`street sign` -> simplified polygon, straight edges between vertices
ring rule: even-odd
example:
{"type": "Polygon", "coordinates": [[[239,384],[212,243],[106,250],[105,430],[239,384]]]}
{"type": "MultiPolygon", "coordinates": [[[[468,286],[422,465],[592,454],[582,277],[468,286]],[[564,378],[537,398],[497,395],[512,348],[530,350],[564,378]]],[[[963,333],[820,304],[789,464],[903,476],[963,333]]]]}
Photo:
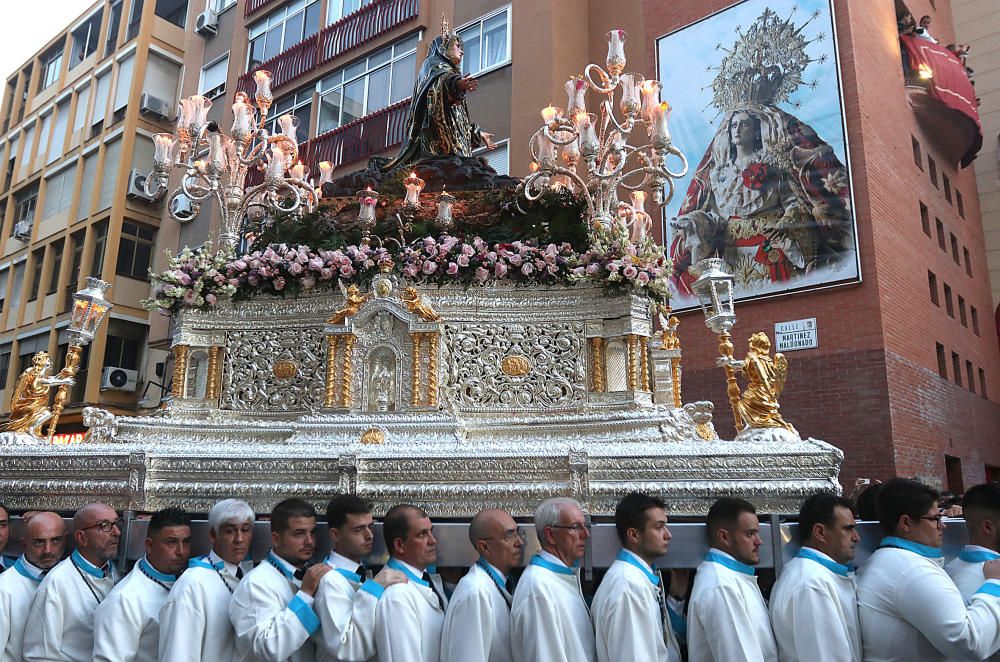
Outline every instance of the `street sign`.
{"type": "Polygon", "coordinates": [[[816,318],[805,319],[776,323],[774,331],[775,335],[775,352],[783,352],[814,348],[818,347],[818,332],[816,318]]]}

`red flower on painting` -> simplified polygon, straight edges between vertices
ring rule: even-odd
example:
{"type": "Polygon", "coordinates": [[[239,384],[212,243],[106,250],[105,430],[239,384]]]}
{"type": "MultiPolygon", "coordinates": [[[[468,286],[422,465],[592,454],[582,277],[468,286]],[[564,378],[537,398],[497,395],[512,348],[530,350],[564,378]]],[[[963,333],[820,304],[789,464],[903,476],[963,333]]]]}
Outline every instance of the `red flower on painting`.
{"type": "Polygon", "coordinates": [[[756,162],[748,165],[746,169],[742,172],[743,184],[746,188],[753,190],[758,190],[762,189],[769,176],[768,166],[764,163],[760,162],[756,162]]]}

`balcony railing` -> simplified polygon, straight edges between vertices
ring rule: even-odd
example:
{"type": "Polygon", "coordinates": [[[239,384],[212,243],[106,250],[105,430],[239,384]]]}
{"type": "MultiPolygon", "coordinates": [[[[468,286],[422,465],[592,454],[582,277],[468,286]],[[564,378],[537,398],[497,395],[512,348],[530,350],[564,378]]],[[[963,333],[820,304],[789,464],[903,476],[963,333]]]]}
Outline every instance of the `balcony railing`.
{"type": "Polygon", "coordinates": [[[260,11],[269,5],[275,4],[278,0],[246,0],[244,16],[248,17],[253,15],[260,11]]]}
{"type": "MultiPolygon", "coordinates": [[[[271,85],[274,90],[293,82],[315,68],[317,52],[317,35],[313,35],[264,62],[256,66],[255,70],[262,69],[270,71],[272,75],[271,85]]],[[[237,89],[244,92],[252,98],[256,88],[253,77],[253,70],[241,76],[238,83],[237,89]]]]}
{"type": "Polygon", "coordinates": [[[318,64],[324,64],[407,21],[417,18],[419,11],[419,0],[376,0],[321,30],[319,34],[319,51],[318,64]]]}
{"type": "Polygon", "coordinates": [[[306,158],[317,173],[319,162],[328,161],[338,167],[364,160],[389,148],[399,145],[404,139],[406,120],[411,100],[407,99],[390,106],[323,134],[309,141],[306,150],[306,158]]]}

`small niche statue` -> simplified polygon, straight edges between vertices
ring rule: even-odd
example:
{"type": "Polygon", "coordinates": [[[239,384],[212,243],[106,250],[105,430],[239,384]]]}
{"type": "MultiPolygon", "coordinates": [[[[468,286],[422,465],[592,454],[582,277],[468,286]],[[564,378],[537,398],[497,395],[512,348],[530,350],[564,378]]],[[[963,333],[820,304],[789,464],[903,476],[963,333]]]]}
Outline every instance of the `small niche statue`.
{"type": "Polygon", "coordinates": [[[52,365],[47,352],[38,352],[33,356],[31,365],[19,376],[11,401],[10,421],[0,426],[0,431],[26,433],[39,437],[43,437],[42,426],[53,416],[49,406],[49,392],[52,386],[73,385],[75,380],[71,377],[49,377],[52,365]]]}
{"type": "Polygon", "coordinates": [[[470,121],[466,98],[467,94],[476,90],[479,83],[469,75],[462,75],[461,65],[464,49],[461,37],[450,28],[448,20],[442,15],[441,34],[431,42],[427,56],[420,68],[412,97],[412,102],[406,125],[406,135],[398,156],[383,168],[388,171],[401,166],[407,166],[427,158],[456,155],[470,158],[474,149],[484,144],[491,149],[495,147],[494,136],[470,121]]]}
{"type": "Polygon", "coordinates": [[[778,401],[786,380],[788,369],[788,362],[782,353],[776,353],[773,358],[769,354],[771,346],[768,336],[761,331],[752,335],[749,341],[749,349],[745,359],[741,361],[721,357],[718,361],[719,365],[726,366],[742,371],[748,381],[736,406],[740,416],[748,428],[783,428],[797,434],[795,428],[784,420],[779,412],[780,406],[778,401]]]}

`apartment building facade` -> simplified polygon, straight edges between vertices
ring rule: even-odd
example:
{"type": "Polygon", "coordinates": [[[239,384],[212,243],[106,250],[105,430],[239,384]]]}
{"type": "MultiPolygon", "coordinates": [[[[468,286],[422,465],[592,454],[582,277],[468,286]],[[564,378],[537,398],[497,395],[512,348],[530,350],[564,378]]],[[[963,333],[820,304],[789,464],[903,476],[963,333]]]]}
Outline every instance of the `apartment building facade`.
{"type": "Polygon", "coordinates": [[[0,411],[7,412],[17,378],[37,351],[48,351],[57,371],[64,363],[68,345],[65,335],[73,295],[91,274],[110,282],[114,309],[92,343],[85,349],[80,372],[59,426],[60,434],[81,431],[80,410],[85,403],[99,404],[118,412],[135,412],[147,382],[159,380],[146,366],[163,360],[147,350],[149,315],[138,302],[149,294],[148,271],[155,248],[161,213],[158,203],[142,193],[141,178],[152,156],[152,134],[168,129],[176,106],[183,67],[183,47],[188,11],[187,0],[99,0],[8,78],[0,114],[0,210],[3,220],[0,235],[0,411]]]}

